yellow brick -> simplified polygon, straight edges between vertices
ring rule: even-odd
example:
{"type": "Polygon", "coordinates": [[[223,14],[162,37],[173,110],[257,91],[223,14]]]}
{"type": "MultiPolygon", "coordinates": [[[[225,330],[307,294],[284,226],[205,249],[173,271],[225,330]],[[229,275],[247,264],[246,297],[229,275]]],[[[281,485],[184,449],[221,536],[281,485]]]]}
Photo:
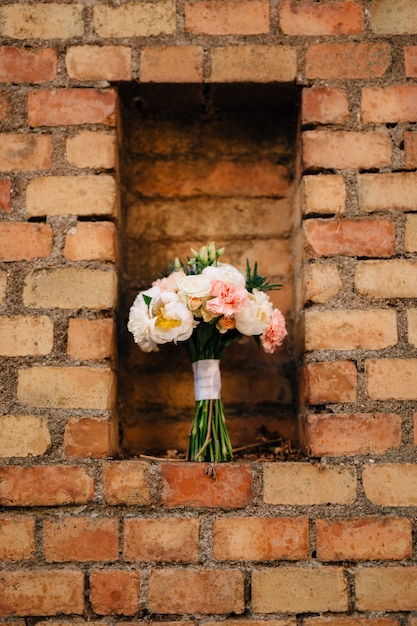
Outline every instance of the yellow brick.
{"type": "Polygon", "coordinates": [[[3,271],[0,271],[0,304],[3,304],[6,298],[7,280],[7,273],[3,271]]]}
{"type": "Polygon", "coordinates": [[[314,263],[304,267],[302,276],[303,284],[303,299],[304,303],[309,301],[320,304],[326,303],[342,289],[342,283],[336,266],[314,263]]]}
{"type": "Polygon", "coordinates": [[[405,252],[417,252],[417,215],[407,215],[406,219],[405,242],[405,252]]]}
{"type": "Polygon", "coordinates": [[[289,46],[249,46],[236,45],[225,47],[213,47],[212,52],[212,69],[211,82],[256,82],[260,83],[267,82],[288,82],[295,79],[297,70],[296,49],[289,46]]]}
{"type": "Polygon", "coordinates": [[[297,613],[324,612],[329,611],[339,612],[348,610],[348,591],[343,569],[335,567],[308,568],[283,567],[278,569],[261,570],[252,572],[252,596],[253,610],[258,613],[278,613],[282,612],[297,613]]]}
{"type": "Polygon", "coordinates": [[[395,567],[376,567],[360,569],[355,574],[356,606],[359,611],[413,611],[417,610],[417,567],[407,566],[395,567]]]}
{"type": "Polygon", "coordinates": [[[0,355],[5,356],[45,355],[51,352],[53,345],[53,324],[49,317],[45,316],[36,317],[28,316],[14,316],[12,317],[0,316],[0,355]]]}
{"type": "Polygon", "coordinates": [[[302,205],[304,214],[342,214],[345,208],[346,190],[343,176],[333,175],[309,175],[303,177],[302,184],[302,205]]]}
{"type": "Polygon", "coordinates": [[[417,359],[410,359],[402,358],[394,359],[382,358],[380,359],[368,359],[365,363],[365,373],[367,390],[370,398],[374,400],[417,400],[417,387],[416,383],[417,371],[417,359]]]}
{"type": "Polygon", "coordinates": [[[417,297],[417,262],[400,259],[395,260],[377,261],[362,261],[358,263],[355,278],[355,289],[359,294],[367,296],[371,298],[413,298],[417,297]]]}
{"type": "Polygon", "coordinates": [[[82,131],[76,135],[67,139],[66,148],[66,152],[67,160],[69,164],[79,168],[110,169],[115,167],[116,145],[116,140],[115,135],[98,131],[82,131]]]}
{"type": "Polygon", "coordinates": [[[356,498],[356,475],[354,469],[345,467],[322,467],[305,463],[276,463],[264,465],[264,500],[267,504],[304,505],[325,504],[329,503],[338,504],[346,504],[353,503],[356,498]]]}
{"type": "Polygon", "coordinates": [[[25,457],[29,455],[35,456],[44,454],[51,443],[51,439],[46,418],[30,415],[4,415],[0,417],[0,457],[25,457]]]}
{"type": "Polygon", "coordinates": [[[71,78],[83,80],[104,80],[113,81],[132,80],[131,65],[131,48],[124,46],[101,46],[85,45],[81,46],[70,47],[67,52],[66,59],[66,63],[68,74],[71,78]]]}
{"type": "Polygon", "coordinates": [[[129,3],[117,7],[113,7],[109,5],[96,5],[93,10],[95,29],[98,35],[105,38],[113,37],[117,38],[149,36],[156,36],[175,33],[176,27],[176,6],[174,0],[160,0],[150,3],[143,2],[129,3]]]}
{"type": "Polygon", "coordinates": [[[84,269],[59,269],[51,271],[41,270],[35,270],[29,273],[26,278],[23,293],[24,305],[31,308],[90,309],[107,309],[113,307],[116,301],[116,274],[112,271],[107,271],[84,269]]]}
{"type": "Polygon", "coordinates": [[[49,135],[22,134],[2,133],[0,136],[0,171],[6,172],[11,171],[28,171],[45,170],[51,168],[52,146],[52,137],[49,135]]]}
{"type": "Polygon", "coordinates": [[[417,506],[417,464],[382,464],[380,465],[366,465],[363,470],[363,484],[366,496],[371,502],[380,506],[417,506]]]}
{"type": "Polygon", "coordinates": [[[109,369],[85,367],[69,367],[38,366],[20,370],[18,376],[18,401],[29,406],[71,409],[85,409],[108,410],[112,408],[114,382],[112,373],[109,369]]]}
{"type": "Polygon", "coordinates": [[[394,210],[415,211],[417,208],[415,200],[417,193],[417,172],[397,172],[399,173],[375,174],[363,174],[358,176],[358,186],[359,206],[360,210],[367,212],[390,210],[394,210]]]}
{"type": "Polygon", "coordinates": [[[414,0],[377,0],[372,3],[371,7],[371,27],[373,32],[380,34],[417,34],[417,6],[414,0]]]}
{"type": "Polygon", "coordinates": [[[21,40],[34,38],[39,39],[65,39],[84,35],[84,27],[82,15],[83,9],[83,4],[47,3],[17,3],[0,7],[0,35],[21,40]]]}
{"type": "Polygon", "coordinates": [[[60,215],[114,215],[116,210],[116,186],[114,178],[108,175],[95,176],[87,175],[78,177],[68,176],[61,176],[39,177],[31,181],[27,188],[27,212],[29,216],[60,215]]]}
{"type": "Polygon", "coordinates": [[[397,343],[397,325],[396,312],[392,310],[370,310],[366,311],[356,310],[343,310],[317,311],[312,309],[305,312],[305,344],[306,350],[349,350],[360,349],[373,350],[391,347],[397,343]]]}
{"type": "Polygon", "coordinates": [[[417,309],[407,309],[408,335],[408,342],[416,347],[417,347],[417,309]]]}

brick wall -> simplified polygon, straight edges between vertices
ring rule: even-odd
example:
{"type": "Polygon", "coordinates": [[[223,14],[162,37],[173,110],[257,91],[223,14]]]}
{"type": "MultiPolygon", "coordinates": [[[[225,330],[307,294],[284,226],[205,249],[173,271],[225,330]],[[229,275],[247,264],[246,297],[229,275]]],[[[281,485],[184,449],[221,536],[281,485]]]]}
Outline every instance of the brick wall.
{"type": "Polygon", "coordinates": [[[314,1],[310,0],[212,0],[103,3],[79,2],[3,2],[0,8],[0,490],[0,620],[13,625],[33,624],[128,623],[143,621],[211,626],[216,623],[281,626],[417,626],[417,568],[415,552],[415,508],[417,504],[417,356],[416,278],[417,116],[417,6],[413,0],[314,1]],[[120,180],[115,146],[124,141],[119,114],[119,94],[128,82],[201,86],[250,83],[295,85],[301,92],[300,136],[293,188],[295,319],[294,343],[299,362],[299,437],[312,458],[296,463],[230,463],[211,468],[198,464],[117,459],[115,315],[117,299],[120,180]]]}

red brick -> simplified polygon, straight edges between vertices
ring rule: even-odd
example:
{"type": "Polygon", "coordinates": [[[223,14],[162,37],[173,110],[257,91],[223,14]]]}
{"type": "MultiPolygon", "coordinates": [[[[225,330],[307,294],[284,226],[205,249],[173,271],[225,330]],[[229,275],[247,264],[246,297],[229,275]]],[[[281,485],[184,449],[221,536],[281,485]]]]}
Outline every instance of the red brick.
{"type": "Polygon", "coordinates": [[[312,363],[305,365],[302,371],[302,382],[301,387],[303,394],[303,400],[305,404],[346,403],[356,402],[357,394],[357,370],[354,361],[337,361],[333,362],[312,363]]]}
{"type": "Polygon", "coordinates": [[[140,78],[142,83],[151,82],[186,83],[200,83],[203,79],[203,63],[204,51],[202,47],[194,46],[165,46],[163,47],[145,47],[142,52],[141,57],[141,61],[140,78]]]}
{"type": "Polygon", "coordinates": [[[80,318],[70,318],[68,332],[68,355],[75,359],[98,360],[111,357],[113,352],[114,323],[112,319],[89,320],[80,318]]]}
{"type": "Polygon", "coordinates": [[[10,202],[11,188],[11,184],[9,180],[0,180],[0,210],[8,213],[10,210],[10,202]]]}
{"type": "Polygon", "coordinates": [[[105,458],[110,456],[114,451],[115,446],[113,430],[111,421],[105,418],[83,417],[76,417],[69,419],[65,428],[64,441],[64,456],[70,458],[105,458]]]}
{"type": "Polygon", "coordinates": [[[243,573],[237,570],[183,569],[167,569],[155,570],[150,573],[149,584],[149,610],[154,613],[177,614],[185,613],[198,614],[220,614],[231,613],[240,614],[244,612],[244,584],[243,573]]]}
{"type": "Polygon", "coordinates": [[[0,91],[0,122],[4,121],[5,120],[10,119],[11,109],[11,101],[7,95],[8,94],[2,93],[0,91]]]}
{"type": "Polygon", "coordinates": [[[311,0],[296,1],[290,0],[285,0],[280,6],[279,14],[281,30],[288,35],[305,35],[309,36],[332,35],[345,35],[364,32],[363,12],[362,5],[357,2],[340,0],[335,2],[323,2],[319,4],[311,0]]]}
{"type": "Polygon", "coordinates": [[[47,562],[59,562],[74,561],[78,562],[91,561],[117,561],[119,554],[119,524],[118,519],[109,518],[73,517],[64,517],[59,519],[44,519],[43,529],[45,558],[47,562]]]}
{"type": "Polygon", "coordinates": [[[362,168],[367,169],[391,165],[392,151],[390,138],[385,132],[373,131],[362,132],[350,131],[316,130],[318,131],[304,131],[303,136],[303,159],[305,168],[318,169],[322,168],[331,169],[355,169],[362,168]]]}
{"type": "Polygon", "coordinates": [[[325,87],[316,87],[312,88],[305,88],[302,92],[302,123],[343,124],[349,116],[349,104],[346,92],[341,89],[325,87]]]}
{"type": "Polygon", "coordinates": [[[69,125],[92,124],[96,123],[111,126],[115,126],[116,100],[116,94],[114,90],[82,89],[75,89],[45,90],[33,91],[28,94],[28,117],[30,126],[54,126],[69,125]]]}
{"type": "Polygon", "coordinates": [[[317,43],[309,45],[306,55],[306,78],[345,79],[366,79],[382,77],[391,65],[391,46],[387,43],[350,43],[317,43]]]}
{"type": "Polygon", "coordinates": [[[162,463],[160,468],[163,479],[163,486],[162,501],[165,506],[173,507],[177,506],[206,507],[240,508],[249,505],[252,499],[252,479],[249,466],[243,465],[214,465],[215,476],[211,476],[208,471],[209,465],[202,463],[185,463],[177,464],[162,463]]]}
{"type": "Polygon", "coordinates": [[[33,559],[35,555],[35,539],[34,535],[35,529],[35,518],[23,516],[10,516],[2,515],[0,518],[0,560],[9,561],[15,561],[33,559]]]}
{"type": "Polygon", "coordinates": [[[199,522],[195,519],[188,519],[174,518],[158,519],[126,518],[124,524],[124,560],[129,561],[160,562],[197,562],[199,558],[199,522]]]}
{"type": "Polygon", "coordinates": [[[8,134],[4,133],[0,135],[0,170],[5,172],[10,171],[32,171],[48,169],[51,167],[52,147],[52,137],[48,135],[20,134],[8,134]]]}
{"type": "Polygon", "coordinates": [[[185,2],[185,31],[188,32],[209,35],[225,35],[229,34],[246,35],[268,33],[270,29],[269,20],[269,2],[265,0],[210,0],[207,2],[199,1],[185,2]]]}
{"type": "Polygon", "coordinates": [[[0,82],[21,83],[32,83],[36,84],[52,80],[55,78],[57,70],[57,54],[55,50],[51,48],[41,48],[36,50],[14,47],[15,46],[7,47],[0,47],[0,82]]]}
{"type": "Polygon", "coordinates": [[[94,570],[90,575],[90,600],[93,611],[99,615],[133,615],[139,610],[139,599],[140,577],[140,572],[124,570],[113,570],[94,570]]]}
{"type": "Polygon", "coordinates": [[[169,161],[161,161],[155,164],[147,162],[139,164],[134,174],[135,178],[132,191],[148,197],[161,196],[170,198],[176,196],[210,195],[217,196],[247,196],[251,197],[266,196],[282,196],[289,193],[289,173],[285,166],[267,161],[260,161],[256,163],[243,162],[237,163],[223,161],[213,162],[195,160],[181,163],[169,161]]]}
{"type": "Polygon", "coordinates": [[[31,571],[20,570],[0,572],[0,588],[2,592],[0,596],[0,616],[50,616],[64,614],[82,614],[84,610],[84,575],[81,571],[67,570],[47,570],[39,569],[31,571]]]}
{"type": "Polygon", "coordinates": [[[313,456],[332,456],[364,454],[380,454],[391,449],[399,449],[401,442],[401,419],[400,415],[379,413],[371,414],[356,414],[346,413],[330,414],[311,414],[306,417],[305,424],[305,446],[313,456]]]}
{"type": "Polygon", "coordinates": [[[416,447],[417,445],[417,414],[414,414],[413,425],[414,423],[414,440],[413,442],[416,447]]]}
{"type": "Polygon", "coordinates": [[[417,85],[395,85],[386,87],[364,87],[362,91],[362,102],[361,106],[362,116],[363,123],[384,123],[417,122],[417,85]]]}
{"type": "Polygon", "coordinates": [[[398,619],[384,617],[380,618],[366,617],[342,616],[340,617],[308,617],[304,619],[304,626],[400,626],[398,619]]]}
{"type": "Polygon", "coordinates": [[[364,257],[392,257],[395,247],[395,230],[394,223],[389,219],[372,220],[368,219],[351,220],[347,219],[336,220],[322,219],[311,219],[304,222],[305,246],[305,252],[308,258],[334,256],[339,255],[353,257],[357,256],[364,257]]]}
{"type": "Polygon", "coordinates": [[[13,261],[20,261],[24,260],[29,261],[38,258],[46,258],[52,253],[53,237],[51,226],[47,224],[35,223],[9,222],[4,222],[0,224],[0,260],[8,262],[13,261]]]}
{"type": "Polygon", "coordinates": [[[14,466],[5,467],[0,469],[0,503],[4,506],[46,506],[74,504],[83,504],[92,500],[94,495],[94,480],[86,474],[83,468],[75,466],[45,466],[20,467],[14,466]]]}
{"type": "Polygon", "coordinates": [[[65,257],[72,261],[95,261],[116,261],[116,243],[117,234],[114,224],[107,222],[79,222],[76,227],[71,228],[67,236],[64,252],[65,257]]]}
{"type": "Polygon", "coordinates": [[[213,533],[214,542],[213,555],[218,561],[237,560],[267,561],[284,560],[304,560],[308,558],[309,547],[308,522],[307,518],[298,518],[294,519],[286,518],[257,519],[248,517],[240,518],[219,519],[214,522],[213,533]]]}
{"type": "Polygon", "coordinates": [[[417,169],[417,132],[404,131],[404,144],[405,160],[405,164],[407,169],[417,169]]]}
{"type": "Polygon", "coordinates": [[[333,521],[316,519],[317,553],[318,559],[325,561],[356,560],[390,560],[412,558],[412,528],[409,519],[390,517],[382,518],[367,518],[333,521]]]}
{"type": "Polygon", "coordinates": [[[405,68],[406,76],[408,77],[417,78],[417,46],[404,46],[404,54],[405,68]]]}
{"type": "Polygon", "coordinates": [[[103,480],[105,496],[107,503],[113,505],[123,504],[132,505],[144,505],[150,503],[152,499],[150,492],[149,467],[147,463],[140,461],[122,461],[109,463],[103,466],[103,480]]]}

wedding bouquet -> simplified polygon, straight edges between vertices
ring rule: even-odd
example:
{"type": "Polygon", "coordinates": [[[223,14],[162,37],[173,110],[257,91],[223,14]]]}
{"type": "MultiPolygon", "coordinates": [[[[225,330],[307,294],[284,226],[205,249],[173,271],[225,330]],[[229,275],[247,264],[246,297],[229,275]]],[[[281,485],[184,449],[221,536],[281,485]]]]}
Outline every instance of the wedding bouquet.
{"type": "Polygon", "coordinates": [[[144,352],[159,351],[158,345],[171,342],[183,344],[191,359],[194,375],[195,413],[189,436],[187,460],[196,461],[226,461],[233,458],[221,395],[220,360],[226,347],[245,336],[253,336],[267,353],[273,353],[287,335],[284,318],[279,309],[274,308],[266,292],[280,287],[257,274],[257,263],[252,270],[247,260],[246,276],[232,265],[220,262],[219,258],[224,252],[224,248],[217,249],[214,242],[198,251],[191,249],[192,255],[185,264],[176,258],[162,278],[155,280],[150,288],[138,294],[130,310],[128,328],[133,335],[135,341],[144,352]]]}

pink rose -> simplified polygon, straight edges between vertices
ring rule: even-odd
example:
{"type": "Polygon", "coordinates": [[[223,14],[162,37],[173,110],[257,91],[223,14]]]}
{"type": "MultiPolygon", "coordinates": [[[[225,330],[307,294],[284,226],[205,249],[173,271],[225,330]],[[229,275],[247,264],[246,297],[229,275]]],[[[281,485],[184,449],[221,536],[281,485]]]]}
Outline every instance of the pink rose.
{"type": "Polygon", "coordinates": [[[227,317],[231,317],[243,307],[247,299],[247,292],[245,288],[234,285],[230,283],[219,280],[212,281],[211,294],[213,298],[207,301],[206,306],[208,311],[217,315],[223,315],[227,317]]]}

